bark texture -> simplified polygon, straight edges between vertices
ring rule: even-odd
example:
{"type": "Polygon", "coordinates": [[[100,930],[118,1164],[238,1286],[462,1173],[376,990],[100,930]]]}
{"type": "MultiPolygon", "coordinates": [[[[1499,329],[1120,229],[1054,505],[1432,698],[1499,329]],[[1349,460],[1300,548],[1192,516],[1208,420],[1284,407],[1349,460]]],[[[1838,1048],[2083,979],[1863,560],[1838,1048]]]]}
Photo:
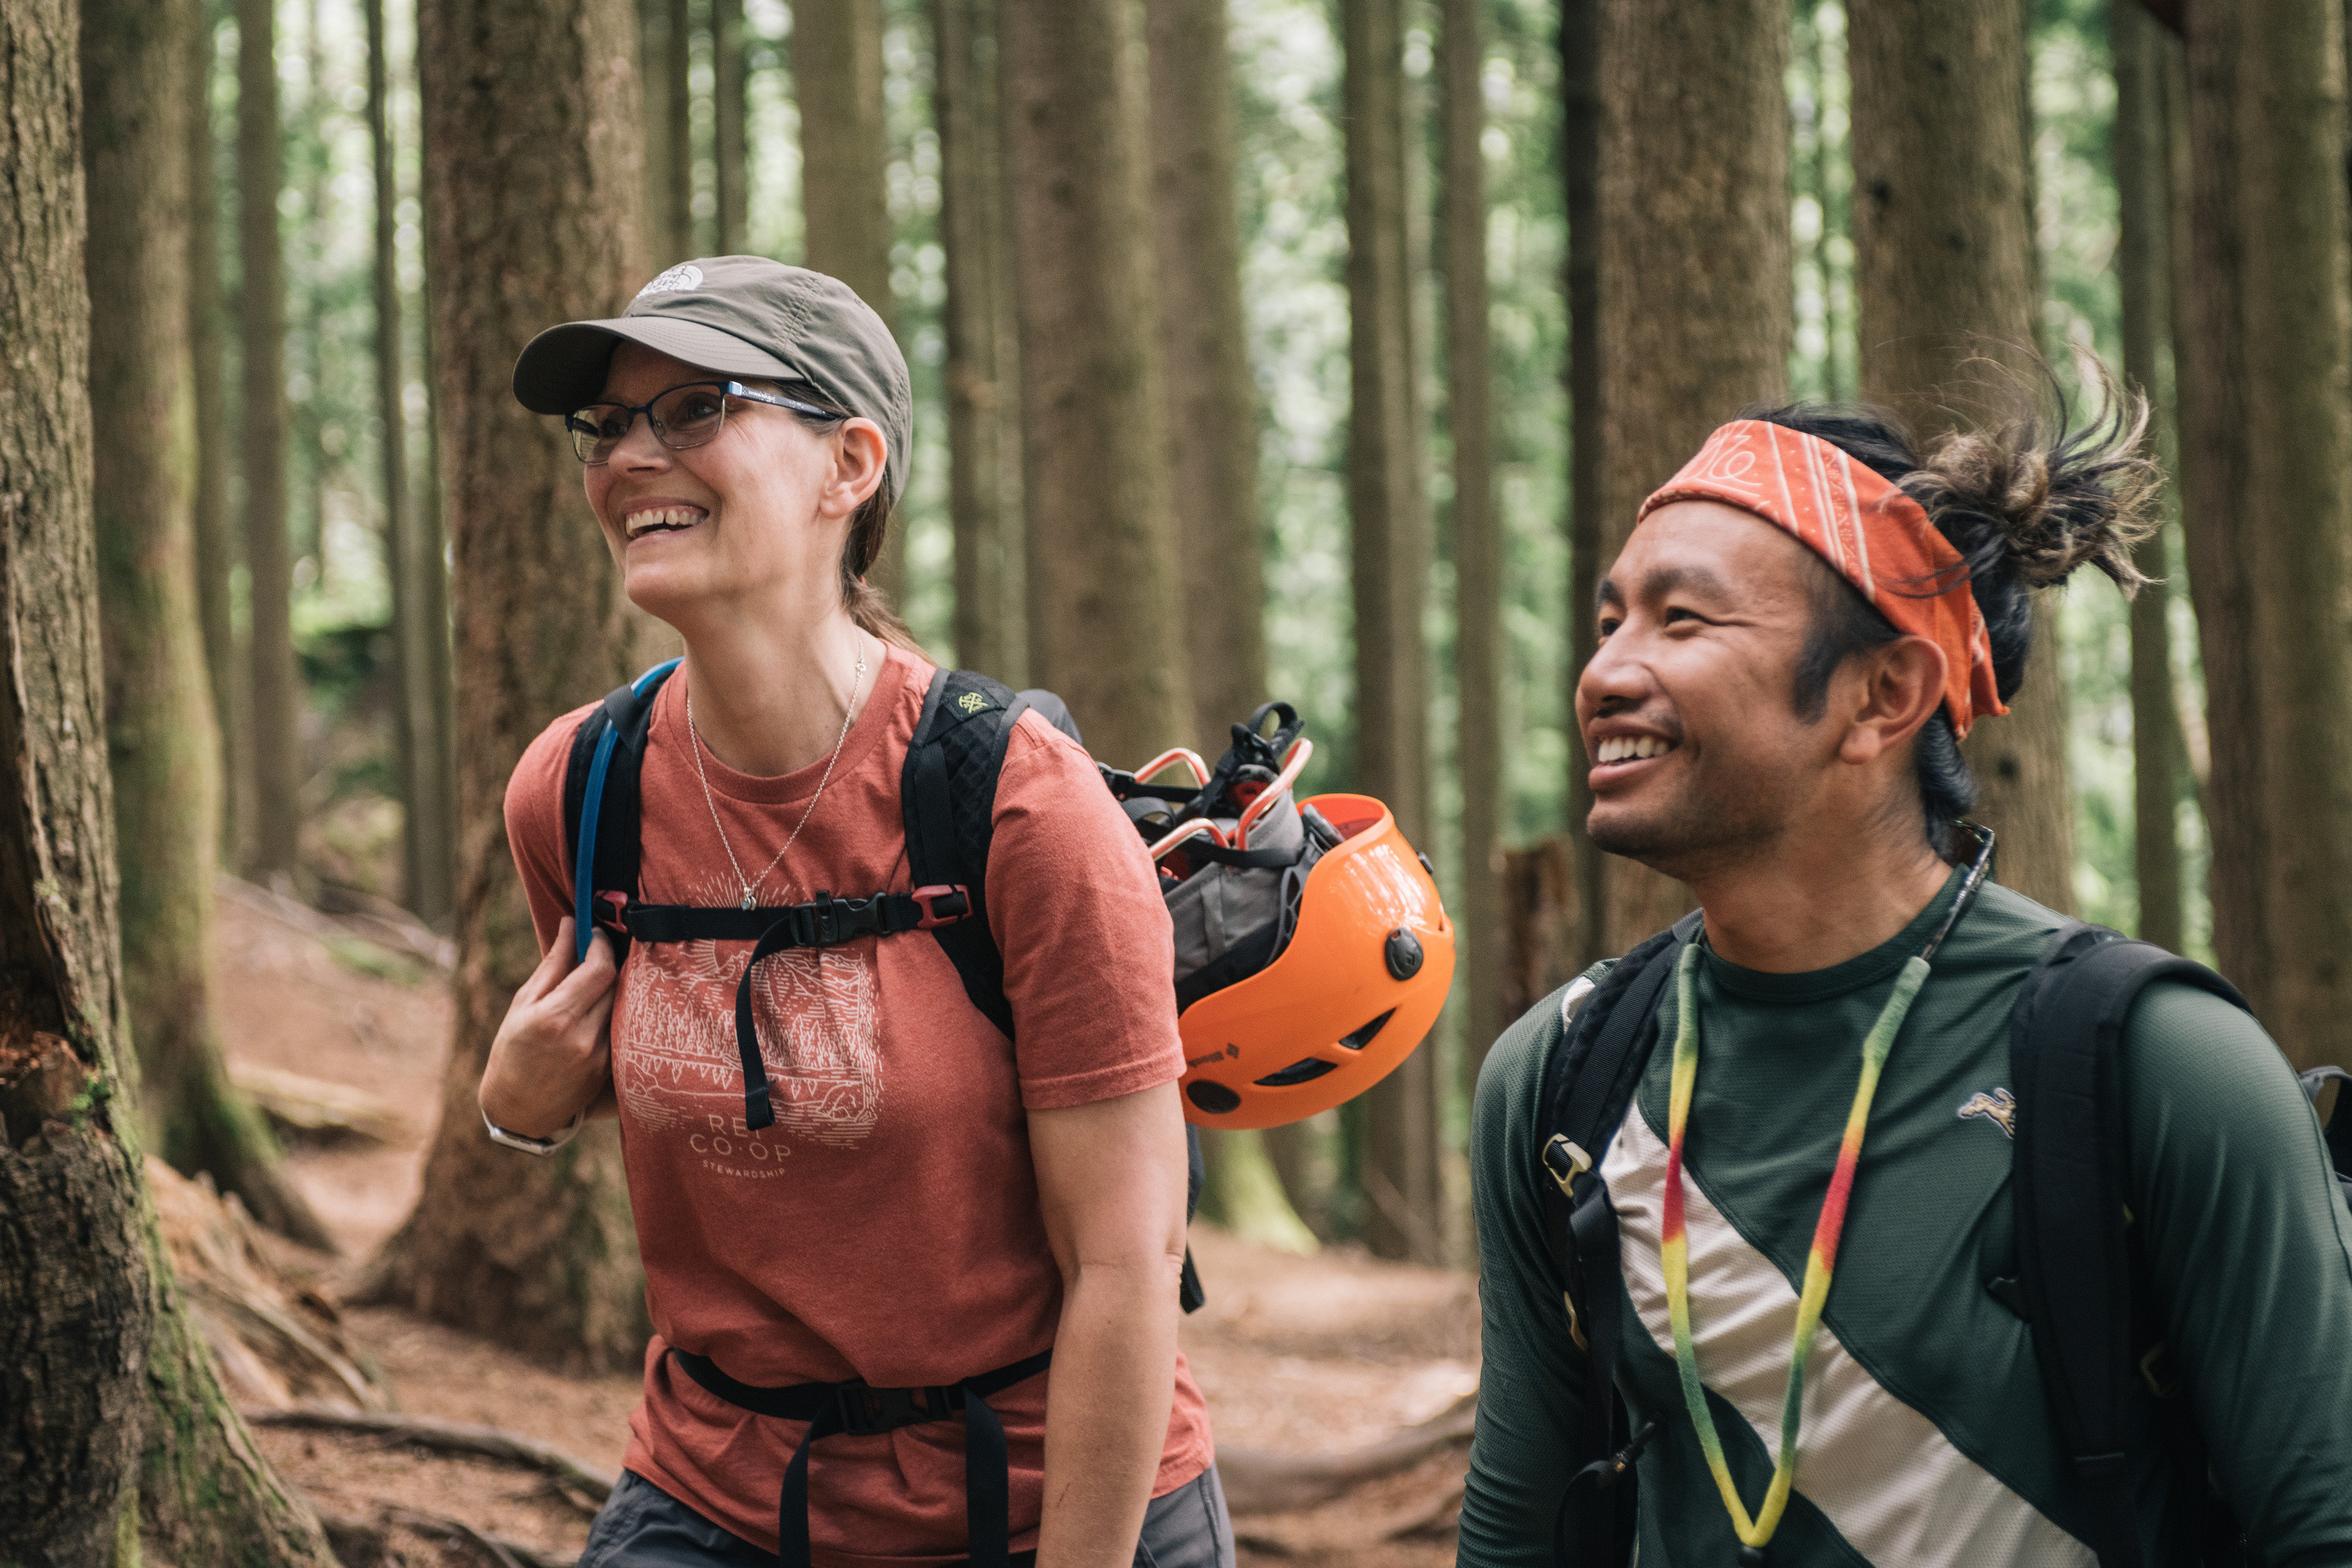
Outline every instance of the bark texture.
{"type": "MultiPolygon", "coordinates": [[[[1894,409],[1920,438],[2004,413],[1982,361],[2028,368],[2038,331],[2038,276],[2032,225],[2023,6],[2015,0],[1954,7],[1922,0],[1859,0],[1848,9],[1859,382],[1864,400],[1894,409]]],[[[2073,840],[2063,679],[2059,664],[2054,609],[2045,601],[2036,607],[2032,653],[2008,716],[1976,727],[1963,748],[1979,788],[1974,817],[2000,834],[1999,880],[2056,910],[2072,908],[2073,840]]]]}
{"type": "Polygon", "coordinates": [[[643,211],[649,269],[667,268],[694,254],[692,214],[692,155],[688,69],[689,27],[686,0],[637,0],[638,55],[644,123],[642,162],[645,193],[643,211]]]}
{"type": "Polygon", "coordinates": [[[935,101],[942,162],[940,230],[946,254],[945,338],[950,458],[950,505],[954,538],[954,633],[957,663],[1020,687],[1027,682],[1017,317],[1013,299],[1010,199],[1003,154],[998,53],[1001,26],[997,0],[934,0],[935,101]]]}
{"type": "MultiPolygon", "coordinates": [[[[1695,453],[1714,428],[1748,403],[1783,397],[1793,324],[1784,82],[1791,47],[1786,9],[1765,0],[1699,0],[1666,6],[1642,0],[1601,0],[1600,324],[1602,472],[1599,560],[1606,564],[1621,550],[1641,501],[1695,453]]],[[[1681,885],[1625,860],[1605,858],[1601,950],[1616,954],[1671,922],[1690,905],[1681,885]]],[[[1587,599],[1579,612],[1589,623],[1594,605],[1587,599]]]]}
{"type": "Polygon", "coordinates": [[[1596,649],[1597,591],[1601,573],[1605,464],[1601,384],[1600,277],[1600,156],[1601,106],[1599,68],[1600,0],[1562,0],[1560,24],[1564,204],[1569,230],[1565,265],[1565,288],[1570,318],[1570,342],[1566,371],[1570,422],[1570,597],[1566,609],[1570,658],[1561,715],[1570,733],[1569,827],[1579,946],[1573,956],[1578,971],[1603,956],[1605,891],[1603,860],[1586,834],[1592,803],[1588,764],[1575,721],[1575,686],[1596,649]]]}
{"type": "Polygon", "coordinates": [[[231,588],[235,566],[242,557],[241,533],[229,504],[229,478],[234,466],[228,431],[226,375],[226,305],[221,280],[217,151],[212,100],[215,59],[215,5],[204,4],[191,42],[187,86],[189,166],[188,280],[194,430],[194,521],[198,611],[219,743],[221,789],[220,852],[228,865],[245,865],[251,842],[249,674],[245,644],[236,627],[231,588]]]}
{"type": "MultiPolygon", "coordinates": [[[[887,204],[887,147],[882,53],[882,0],[794,0],[792,47],[794,92],[800,113],[803,162],[802,178],[807,266],[847,283],[887,323],[895,320],[890,281],[893,225],[887,204]]],[[[904,597],[904,531],[893,528],[868,577],[895,604],[904,597]]]]}
{"type": "Polygon", "coordinates": [[[94,424],[107,434],[93,448],[92,497],[106,685],[107,737],[121,883],[121,931],[130,1026],[145,1084],[142,1105],[156,1152],[183,1173],[208,1172],[265,1224],[310,1246],[332,1251],[332,1241],[304,1198],[280,1176],[278,1143],[257,1113],[230,1088],[211,1008],[219,794],[218,747],[197,615],[192,500],[194,416],[187,287],[188,155],[160,156],[182,124],[194,0],[89,0],[84,8],[84,146],[89,229],[87,281],[100,308],[89,325],[89,384],[94,424]]]}
{"type": "MultiPolygon", "coordinates": [[[[1349,481],[1356,687],[1355,785],[1389,804],[1406,837],[1419,848],[1430,844],[1429,658],[1423,624],[1432,548],[1412,293],[1417,267],[1410,210],[1411,110],[1403,68],[1403,16],[1401,0],[1342,0],[1351,363],[1349,481]]],[[[1418,1051],[1365,1097],[1365,1155],[1360,1174],[1368,1197],[1366,1242],[1380,1256],[1444,1261],[1434,1050],[1418,1051]]]]}
{"type": "Polygon", "coordinates": [[[1213,758],[1229,744],[1229,727],[1268,698],[1257,460],[1257,400],[1249,363],[1235,193],[1235,123],[1224,0],[1148,0],[1152,206],[1160,308],[1160,347],[1167,399],[1170,463],[1195,718],[1191,742],[1213,758]]]}
{"type": "Polygon", "coordinates": [[[417,1208],[383,1258],[382,1293],[560,1366],[615,1368],[634,1364],[647,1327],[615,1129],[599,1123],[548,1160],[518,1156],[484,1138],[478,1103],[478,1077],[509,997],[538,960],[532,928],[503,830],[502,792],[524,746],[557,716],[629,675],[623,594],[600,534],[588,523],[577,465],[554,425],[520,409],[506,388],[514,355],[534,332],[552,322],[615,313],[646,267],[636,246],[641,113],[626,0],[425,0],[418,58],[425,100],[438,407],[457,588],[458,837],[456,1026],[442,1113],[417,1208]]]}
{"type": "Polygon", "coordinates": [[[2352,929],[2352,653],[2342,632],[2348,513],[2347,256],[2341,8],[2324,0],[2247,0],[2189,8],[2186,45],[2192,177],[2193,289],[2180,347],[2186,536],[2207,687],[2214,935],[2217,956],[2297,1066],[2345,1060],[2339,1028],[2352,988],[2346,956],[2352,929]]]}
{"type": "Polygon", "coordinates": [[[713,143],[715,181],[717,251],[725,254],[748,253],[748,173],[749,169],[747,32],[741,0],[711,0],[711,38],[713,60],[713,143]]]}
{"type": "MultiPolygon", "coordinates": [[[[2170,211],[2164,52],[2176,47],[2139,0],[2111,0],[2107,15],[2117,94],[2113,152],[2121,219],[2116,262],[2119,286],[2125,380],[2160,408],[2158,354],[2168,335],[2170,211]]],[[[2130,625],[2136,858],[2139,936],[2178,952],[2183,942],[2181,862],[2177,820],[2182,747],[2171,671],[2165,539],[2160,534],[2142,544],[2137,564],[2150,579],[2132,601],[2130,625]]],[[[2158,434],[2152,425],[2148,444],[2153,455],[2158,434]]]]}
{"type": "Polygon", "coordinates": [[[1122,0],[1053,0],[1004,6],[1001,53],[1008,157],[1012,160],[1028,524],[1030,678],[1065,696],[1097,757],[1136,766],[1190,731],[1193,716],[1182,656],[1161,396],[1155,362],[1153,282],[1146,189],[1144,78],[1139,19],[1122,0]]]}
{"type": "Polygon", "coordinates": [[[373,166],[375,357],[388,577],[393,591],[397,764],[403,810],[404,890],[407,905],[426,924],[443,927],[451,915],[456,857],[452,765],[448,727],[446,599],[440,581],[446,571],[438,532],[429,528],[410,484],[404,398],[402,306],[397,278],[395,236],[398,193],[388,112],[389,76],[383,0],[364,0],[368,48],[368,118],[373,166]]]}
{"type": "Polygon", "coordinates": [[[290,619],[292,570],[287,476],[287,417],[284,360],[284,283],[278,202],[284,177],[274,48],[274,15],[270,0],[236,0],[239,35],[237,135],[241,272],[240,309],[244,533],[250,589],[250,650],[254,810],[251,873],[271,882],[292,877],[298,862],[302,765],[299,722],[300,692],[295,665],[290,619]]]}
{"type": "Polygon", "coordinates": [[[144,1198],[116,925],[119,906],[92,522],[80,59],[78,25],[144,36],[106,42],[172,51],[173,79],[153,99],[157,113],[183,113],[188,17],[154,5],[123,16],[38,0],[0,11],[0,750],[8,784],[0,790],[0,1560],[42,1568],[136,1563],[144,1513],[148,1546],[175,1562],[232,1564],[330,1563],[315,1519],[268,1477],[187,1333],[144,1198]]]}
{"type": "Polygon", "coordinates": [[[1447,408],[1453,451],[1452,538],[1456,580],[1456,640],[1462,838],[1460,876],[1464,943],[1458,978],[1466,1005],[1464,1086],[1473,1089],[1486,1050],[1505,1023],[1500,986],[1501,891],[1498,870],[1503,805],[1502,536],[1494,504],[1491,365],[1482,135],[1484,125],[1480,0],[1444,0],[1439,52],[1443,164],[1441,239],[1444,283],[1447,408]]]}

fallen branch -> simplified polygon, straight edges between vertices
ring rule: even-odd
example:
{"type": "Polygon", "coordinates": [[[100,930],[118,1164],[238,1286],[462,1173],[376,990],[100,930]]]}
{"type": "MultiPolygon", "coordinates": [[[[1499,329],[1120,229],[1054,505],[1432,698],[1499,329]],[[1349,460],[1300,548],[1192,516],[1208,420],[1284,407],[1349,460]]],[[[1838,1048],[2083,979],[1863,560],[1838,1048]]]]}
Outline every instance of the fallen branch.
{"type": "Polygon", "coordinates": [[[601,1502],[608,1499],[618,1476],[599,1469],[538,1439],[501,1429],[419,1416],[341,1410],[313,1405],[299,1405],[281,1408],[242,1412],[248,1425],[372,1435],[416,1445],[435,1451],[495,1458],[535,1468],[555,1478],[559,1482],[601,1502]]]}
{"type": "Polygon", "coordinates": [[[371,1095],[348,1086],[246,1062],[234,1062],[229,1069],[232,1085],[274,1121],[289,1129],[305,1134],[350,1136],[383,1144],[407,1142],[409,1129],[391,1108],[371,1095]]]}
{"type": "Polygon", "coordinates": [[[1217,1466],[1230,1511],[1235,1515],[1287,1512],[1329,1500],[1360,1485],[1402,1472],[1470,1437],[1477,1397],[1474,1390],[1436,1416],[1370,1446],[1339,1453],[1298,1455],[1220,1445],[1217,1466]]]}

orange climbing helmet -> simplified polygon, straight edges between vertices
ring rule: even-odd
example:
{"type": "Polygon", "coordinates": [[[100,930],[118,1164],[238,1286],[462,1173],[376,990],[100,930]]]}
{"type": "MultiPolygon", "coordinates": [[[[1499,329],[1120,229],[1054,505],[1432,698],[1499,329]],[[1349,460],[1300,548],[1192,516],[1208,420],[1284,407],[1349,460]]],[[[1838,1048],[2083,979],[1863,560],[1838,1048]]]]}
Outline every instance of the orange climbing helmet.
{"type": "Polygon", "coordinates": [[[1295,802],[1291,788],[1313,752],[1289,705],[1271,702],[1233,729],[1234,746],[1212,770],[1189,750],[1170,750],[1133,775],[1105,769],[1106,778],[1150,842],[1175,929],[1185,1117],[1197,1125],[1237,1129],[1274,1127],[1302,1120],[1360,1094],[1395,1069],[1424,1039],[1443,1007],[1454,967],[1454,935],[1425,860],[1407,842],[1387,806],[1367,795],[1327,794],[1295,802]],[[1192,788],[1169,789],[1147,782],[1180,762],[1192,773],[1192,788]]]}

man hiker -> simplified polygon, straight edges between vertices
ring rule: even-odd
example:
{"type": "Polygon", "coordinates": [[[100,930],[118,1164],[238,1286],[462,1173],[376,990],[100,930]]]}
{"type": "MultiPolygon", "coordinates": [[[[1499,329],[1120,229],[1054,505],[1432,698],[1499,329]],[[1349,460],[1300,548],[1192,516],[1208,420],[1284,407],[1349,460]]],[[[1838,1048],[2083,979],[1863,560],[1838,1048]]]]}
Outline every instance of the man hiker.
{"type": "Polygon", "coordinates": [[[1486,1363],[1459,1536],[1465,1568],[1567,1563],[1969,1566],[2352,1563],[2352,1228],[2320,1127],[2282,1054],[2221,982],[2191,965],[2080,926],[1988,879],[1990,837],[1962,823],[1975,789],[1958,741],[2012,697],[2026,669],[2032,592],[2090,563],[2127,589],[2150,478],[2126,404],[2100,425],[2046,439],[2031,416],[1921,449],[1887,421],[1800,406],[1727,423],[1650,500],[1599,591],[1599,643],[1576,695],[1591,774],[1592,841],[1685,883],[1699,912],[1539,1005],[1496,1043],[1478,1085],[1472,1143],[1486,1363]],[[2063,1028],[2097,972],[2147,982],[2110,991],[2115,1028],[2063,1028]]]}

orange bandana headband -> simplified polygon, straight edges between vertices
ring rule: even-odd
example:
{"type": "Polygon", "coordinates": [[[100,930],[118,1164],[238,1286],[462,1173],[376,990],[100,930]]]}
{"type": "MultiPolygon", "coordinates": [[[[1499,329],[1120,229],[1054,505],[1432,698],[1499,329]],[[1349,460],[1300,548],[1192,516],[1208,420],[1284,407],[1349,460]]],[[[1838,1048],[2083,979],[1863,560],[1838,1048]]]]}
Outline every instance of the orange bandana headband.
{"type": "Polygon", "coordinates": [[[1683,469],[1643,503],[1635,525],[1661,506],[1682,500],[1713,500],[1740,508],[1787,530],[1822,557],[1902,633],[1927,638],[1945,651],[1948,669],[1944,703],[1956,736],[1965,737],[1974,718],[2007,713],[1997,691],[1989,637],[1962,557],[1934,528],[1921,506],[1895,485],[1830,442],[1771,423],[1742,420],[1720,426],[1683,469]]]}

